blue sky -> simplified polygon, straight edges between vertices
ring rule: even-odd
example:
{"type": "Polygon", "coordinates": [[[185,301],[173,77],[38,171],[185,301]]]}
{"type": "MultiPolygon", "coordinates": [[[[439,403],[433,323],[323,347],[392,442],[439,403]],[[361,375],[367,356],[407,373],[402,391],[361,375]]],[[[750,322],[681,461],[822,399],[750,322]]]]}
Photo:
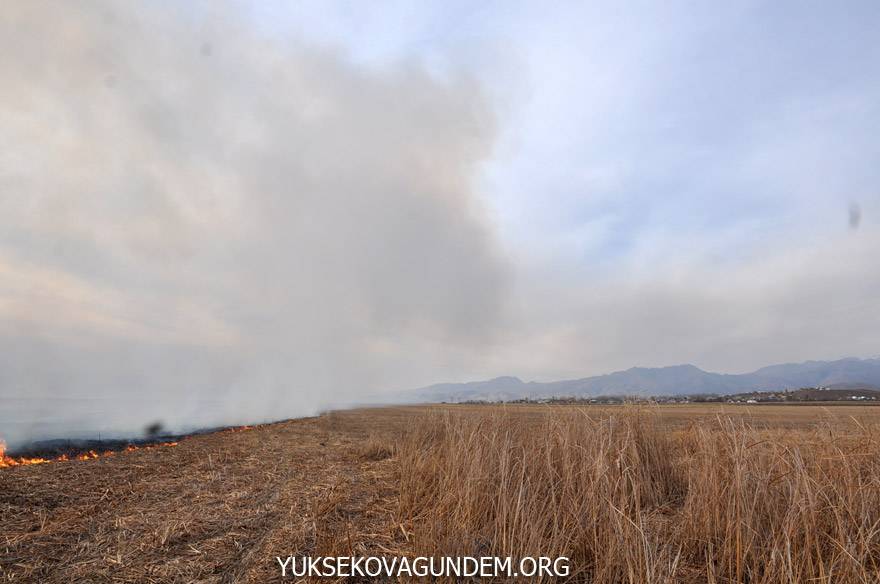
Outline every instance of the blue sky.
{"type": "Polygon", "coordinates": [[[11,144],[0,155],[0,396],[125,397],[173,407],[178,419],[192,421],[203,410],[248,418],[304,414],[379,390],[505,375],[542,380],[591,375],[629,367],[689,363],[721,372],[742,372],[775,362],[877,355],[880,344],[880,67],[880,4],[873,2],[485,2],[170,2],[138,5],[18,3],[0,21],[0,131],[11,144]]]}
{"type": "Polygon", "coordinates": [[[776,231],[794,222],[813,221],[835,208],[844,226],[846,201],[874,200],[876,188],[878,75],[880,7],[873,3],[748,2],[731,4],[657,3],[486,3],[476,7],[471,3],[280,3],[261,4],[252,17],[268,34],[305,40],[341,50],[359,66],[381,68],[414,61],[441,76],[446,71],[463,71],[477,79],[492,102],[500,132],[493,156],[484,164],[483,189],[507,243],[515,247],[571,246],[573,256],[598,259],[624,251],[650,224],[707,234],[735,226],[744,227],[743,244],[754,243],[754,230],[776,231]],[[822,178],[800,177],[804,162],[822,178]],[[603,237],[592,226],[615,231],[603,237]]]}
{"type": "MultiPolygon", "coordinates": [[[[555,304],[554,291],[643,286],[646,304],[675,272],[690,289],[681,303],[712,298],[705,280],[725,275],[749,288],[771,288],[799,299],[793,279],[822,280],[823,265],[803,266],[799,276],[765,273],[764,262],[786,264],[835,253],[836,246],[853,245],[859,260],[870,266],[880,194],[880,66],[880,6],[872,2],[745,2],[733,3],[653,2],[469,3],[314,3],[264,5],[251,16],[271,36],[302,39],[338,50],[361,67],[383,69],[416,62],[438,76],[462,72],[477,81],[490,103],[498,130],[492,152],[479,169],[477,193],[489,206],[491,221],[517,273],[528,306],[555,304]],[[857,235],[848,224],[849,207],[858,206],[862,218],[857,235]]],[[[704,366],[736,371],[776,359],[820,358],[870,351],[877,338],[792,347],[775,338],[777,324],[758,325],[760,338],[727,339],[725,330],[693,343],[710,347],[667,353],[646,348],[594,360],[587,359],[533,373],[539,376],[598,372],[620,366],[694,360],[704,366]]],[[[815,322],[814,335],[847,336],[818,316],[823,306],[812,306],[796,318],[815,322]]],[[[774,321],[773,310],[757,297],[741,318],[774,321]]],[[[590,307],[565,304],[560,320],[568,324],[572,314],[590,307]]],[[[858,271],[840,282],[841,288],[862,288],[858,271]]],[[[567,329],[561,322],[529,323],[542,331],[567,329]]],[[[572,343],[587,344],[579,332],[566,335],[572,343]]],[[[709,303],[723,312],[728,301],[722,297],[709,303]]],[[[601,330],[623,328],[603,319],[601,330]]]]}

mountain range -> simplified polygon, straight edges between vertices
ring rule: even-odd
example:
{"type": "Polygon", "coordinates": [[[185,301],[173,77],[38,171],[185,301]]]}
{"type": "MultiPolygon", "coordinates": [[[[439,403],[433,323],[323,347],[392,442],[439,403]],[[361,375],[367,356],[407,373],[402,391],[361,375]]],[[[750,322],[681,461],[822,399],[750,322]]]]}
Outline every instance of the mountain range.
{"type": "Polygon", "coordinates": [[[604,375],[551,382],[525,382],[516,377],[506,376],[484,381],[460,383],[441,383],[397,394],[395,401],[414,402],[456,402],[472,400],[496,401],[529,398],[536,399],[554,397],[587,397],[621,395],[656,396],[669,395],[724,394],[816,387],[880,389],[880,358],[865,359],[845,358],[833,361],[811,361],[767,366],[749,373],[739,374],[723,374],[705,371],[691,364],[652,368],[636,367],[604,375]]]}

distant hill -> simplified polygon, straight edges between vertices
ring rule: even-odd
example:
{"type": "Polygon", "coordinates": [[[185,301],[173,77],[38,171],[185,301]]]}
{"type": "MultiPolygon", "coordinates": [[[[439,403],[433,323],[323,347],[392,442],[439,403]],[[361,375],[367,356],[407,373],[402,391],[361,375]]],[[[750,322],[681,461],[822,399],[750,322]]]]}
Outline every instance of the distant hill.
{"type": "Polygon", "coordinates": [[[836,383],[824,386],[831,390],[865,391],[873,391],[880,392],[880,386],[863,383],[836,383]]]}
{"type": "Polygon", "coordinates": [[[489,380],[464,383],[442,383],[394,395],[392,401],[413,402],[456,402],[472,400],[494,401],[527,398],[566,397],[588,397],[604,395],[634,395],[647,396],[705,394],[727,394],[800,388],[806,387],[859,388],[869,389],[880,388],[880,358],[870,359],[848,358],[834,361],[811,361],[768,366],[746,374],[722,374],[704,371],[690,364],[655,368],[637,367],[600,376],[551,382],[525,382],[518,378],[506,376],[489,380]]]}

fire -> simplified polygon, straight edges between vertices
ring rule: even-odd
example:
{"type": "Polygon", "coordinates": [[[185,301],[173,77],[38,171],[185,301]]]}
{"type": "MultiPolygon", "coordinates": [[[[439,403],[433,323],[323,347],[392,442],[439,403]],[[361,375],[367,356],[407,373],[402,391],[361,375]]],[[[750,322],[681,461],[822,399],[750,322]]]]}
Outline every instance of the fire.
{"type": "Polygon", "coordinates": [[[239,432],[246,431],[254,429],[254,427],[249,425],[244,425],[246,426],[239,426],[227,428],[225,431],[230,432],[239,432]]]}
{"type": "Polygon", "coordinates": [[[178,442],[164,442],[166,443],[153,444],[141,446],[130,445],[125,448],[124,452],[131,452],[139,450],[150,450],[163,447],[173,447],[178,445],[178,442]]]}
{"type": "Polygon", "coordinates": [[[6,455],[6,443],[0,440],[0,468],[15,466],[35,464],[40,464],[50,462],[50,460],[43,458],[36,458],[20,457],[16,458],[6,455]]]}
{"type": "MultiPolygon", "coordinates": [[[[0,468],[48,463],[53,462],[62,462],[74,460],[85,461],[112,456],[117,453],[113,451],[107,451],[100,453],[92,450],[76,455],[63,454],[53,458],[31,457],[13,457],[6,455],[6,444],[0,439],[0,468]]],[[[131,452],[139,450],[148,450],[165,447],[173,447],[179,444],[175,441],[141,446],[129,445],[125,448],[124,452],[131,452]]]]}

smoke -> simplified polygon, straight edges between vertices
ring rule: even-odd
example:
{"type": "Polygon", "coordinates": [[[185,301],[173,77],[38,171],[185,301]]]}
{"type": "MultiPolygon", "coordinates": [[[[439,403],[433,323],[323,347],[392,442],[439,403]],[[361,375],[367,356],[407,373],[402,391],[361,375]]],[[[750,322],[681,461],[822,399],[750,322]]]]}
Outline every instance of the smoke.
{"type": "Polygon", "coordinates": [[[475,169],[489,153],[494,133],[492,116],[476,84],[462,74],[438,81],[412,62],[375,71],[354,68],[342,54],[289,42],[270,42],[214,5],[29,2],[8,5],[0,26],[0,131],[7,145],[0,153],[0,408],[0,435],[12,443],[53,434],[132,432],[158,420],[168,429],[308,415],[325,406],[350,402],[376,388],[422,383],[427,368],[447,367],[487,344],[502,317],[508,271],[470,182],[475,169]]]}

